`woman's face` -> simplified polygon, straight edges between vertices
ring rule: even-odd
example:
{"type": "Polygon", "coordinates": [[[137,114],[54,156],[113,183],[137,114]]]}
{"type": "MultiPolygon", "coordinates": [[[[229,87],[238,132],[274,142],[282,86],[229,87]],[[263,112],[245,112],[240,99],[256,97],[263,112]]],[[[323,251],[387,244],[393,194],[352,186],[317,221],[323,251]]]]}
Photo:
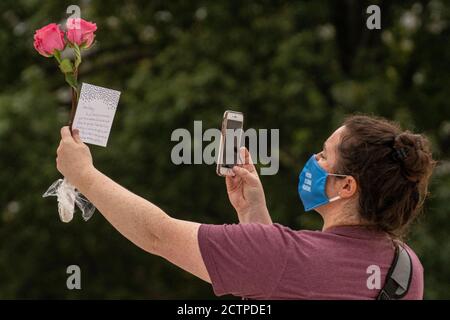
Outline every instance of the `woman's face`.
{"type": "MultiPolygon", "coordinates": [[[[341,126],[326,140],[323,146],[323,150],[319,153],[316,154],[316,159],[318,163],[323,169],[329,173],[334,173],[339,174],[342,172],[336,172],[336,167],[338,160],[338,146],[341,140],[341,137],[346,127],[341,126]]],[[[344,196],[345,191],[344,187],[348,181],[339,177],[332,176],[328,176],[326,183],[325,190],[326,194],[328,198],[332,198],[338,196],[344,196]]],[[[315,210],[322,214],[326,213],[330,209],[336,207],[340,201],[335,202],[331,202],[325,205],[319,207],[315,210]]]]}
{"type": "MultiPolygon", "coordinates": [[[[326,194],[329,199],[339,196],[340,200],[328,203],[315,209],[319,213],[323,216],[333,213],[338,213],[343,212],[344,208],[343,206],[353,205],[349,202],[356,195],[357,197],[357,184],[355,179],[351,176],[339,177],[330,175],[327,179],[325,189],[326,194]]],[[[322,151],[316,155],[316,159],[322,168],[329,173],[340,174],[344,174],[341,172],[337,172],[336,168],[339,160],[338,146],[341,142],[344,133],[346,129],[344,126],[340,126],[325,142],[322,151]]],[[[356,209],[352,207],[351,212],[355,211],[356,209]]]]}
{"type": "MultiPolygon", "coordinates": [[[[324,142],[322,151],[316,154],[316,159],[321,167],[326,171],[330,173],[340,173],[338,172],[334,172],[337,162],[337,147],[340,142],[341,136],[346,127],[341,126],[324,142]]],[[[328,188],[328,182],[327,185],[328,188]]]]}

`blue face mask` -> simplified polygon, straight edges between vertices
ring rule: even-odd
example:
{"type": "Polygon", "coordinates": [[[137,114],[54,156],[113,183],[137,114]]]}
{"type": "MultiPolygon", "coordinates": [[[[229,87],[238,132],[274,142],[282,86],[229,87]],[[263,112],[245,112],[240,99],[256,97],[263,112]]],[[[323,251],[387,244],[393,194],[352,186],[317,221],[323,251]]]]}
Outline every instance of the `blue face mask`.
{"type": "Polygon", "coordinates": [[[346,175],[335,174],[329,173],[322,168],[318,163],[315,155],[312,155],[305,165],[299,176],[298,193],[306,211],[312,210],[318,207],[337,200],[342,197],[338,196],[329,199],[326,193],[326,183],[328,175],[346,177],[346,175]]]}

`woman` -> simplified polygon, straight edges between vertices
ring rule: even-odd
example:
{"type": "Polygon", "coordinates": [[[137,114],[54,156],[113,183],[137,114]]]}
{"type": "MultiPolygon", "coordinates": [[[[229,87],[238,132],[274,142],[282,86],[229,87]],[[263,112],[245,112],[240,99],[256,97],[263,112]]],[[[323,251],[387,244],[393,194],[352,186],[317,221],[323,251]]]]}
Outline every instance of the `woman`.
{"type": "MultiPolygon", "coordinates": [[[[402,131],[398,126],[383,119],[365,116],[352,116],[325,141],[323,150],[310,158],[300,174],[299,193],[306,210],[315,210],[322,216],[324,223],[322,231],[296,231],[272,222],[267,209],[263,189],[247,150],[241,150],[246,161],[242,167],[233,167],[235,176],[225,178],[230,200],[238,214],[241,224],[229,225],[207,225],[172,218],[155,205],[125,189],[94,168],[88,147],[81,141],[77,130],[73,130],[73,138],[67,126],[61,129],[62,140],[57,151],[57,169],[88,198],[117,230],[138,246],[152,254],[158,255],[211,284],[216,295],[230,294],[251,299],[373,299],[378,296],[394,259],[395,247],[393,240],[403,235],[420,210],[427,192],[427,184],[435,165],[425,137],[402,131]]],[[[410,248],[403,244],[411,259],[412,269],[409,287],[403,299],[423,299],[423,268],[418,258],[410,248]]]]}

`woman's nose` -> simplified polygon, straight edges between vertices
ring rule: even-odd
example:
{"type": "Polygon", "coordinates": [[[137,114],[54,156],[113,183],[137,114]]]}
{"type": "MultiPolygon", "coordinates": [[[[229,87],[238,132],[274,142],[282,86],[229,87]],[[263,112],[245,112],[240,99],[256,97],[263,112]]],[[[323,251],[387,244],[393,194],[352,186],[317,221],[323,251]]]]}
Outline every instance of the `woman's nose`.
{"type": "Polygon", "coordinates": [[[317,162],[319,159],[319,154],[316,153],[314,156],[317,162]]]}

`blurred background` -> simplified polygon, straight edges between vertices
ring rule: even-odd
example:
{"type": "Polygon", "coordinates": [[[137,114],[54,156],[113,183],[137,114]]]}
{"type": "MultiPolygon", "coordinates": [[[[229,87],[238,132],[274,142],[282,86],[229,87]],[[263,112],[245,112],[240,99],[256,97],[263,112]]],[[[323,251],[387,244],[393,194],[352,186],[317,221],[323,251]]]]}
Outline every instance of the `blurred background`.
{"type": "Polygon", "coordinates": [[[214,298],[211,286],[163,260],[145,253],[120,235],[98,212],[86,223],[78,212],[71,223],[63,224],[58,217],[56,198],[41,198],[44,191],[60,176],[55,167],[56,149],[59,143],[59,129],[69,121],[70,93],[54,60],[42,58],[33,48],[33,31],[51,22],[65,24],[67,5],[80,5],[82,18],[97,23],[96,46],[84,54],[80,72],[81,81],[119,90],[122,94],[107,148],[91,146],[96,167],[127,188],[159,205],[174,217],[206,223],[237,223],[237,217],[227,198],[224,180],[216,176],[214,165],[174,165],[169,157],[174,144],[170,139],[173,129],[186,128],[193,133],[193,120],[203,120],[203,128],[219,128],[224,110],[231,108],[246,113],[245,128],[280,128],[280,168],[277,175],[261,177],[273,220],[295,229],[320,229],[322,222],[318,214],[305,214],[297,193],[298,174],[311,153],[320,150],[323,142],[340,124],[345,116],[357,112],[379,115],[400,122],[404,128],[427,134],[432,141],[434,154],[439,164],[432,179],[430,196],[420,220],[413,226],[407,241],[420,257],[425,270],[425,299],[450,299],[450,156],[450,120],[449,91],[450,79],[449,2],[444,0],[384,1],[183,1],[155,1],[143,0],[111,1],[1,0],[0,9],[0,298],[143,299],[214,298]],[[381,7],[381,30],[368,30],[366,8],[373,3],[381,7]],[[68,290],[66,268],[73,264],[81,266],[81,290],[68,290]]]}

